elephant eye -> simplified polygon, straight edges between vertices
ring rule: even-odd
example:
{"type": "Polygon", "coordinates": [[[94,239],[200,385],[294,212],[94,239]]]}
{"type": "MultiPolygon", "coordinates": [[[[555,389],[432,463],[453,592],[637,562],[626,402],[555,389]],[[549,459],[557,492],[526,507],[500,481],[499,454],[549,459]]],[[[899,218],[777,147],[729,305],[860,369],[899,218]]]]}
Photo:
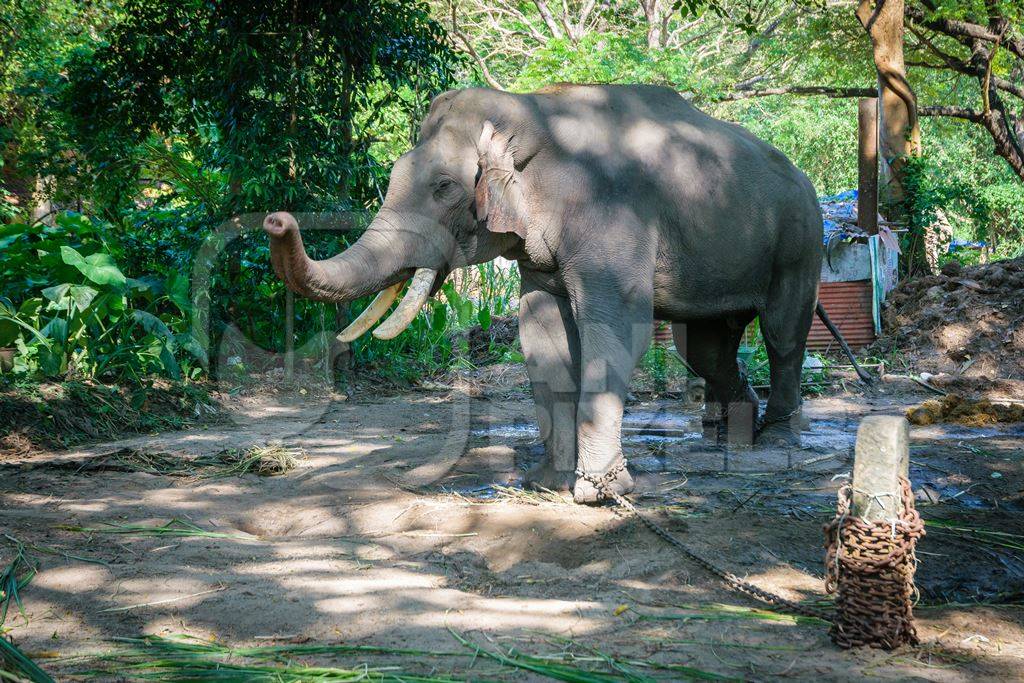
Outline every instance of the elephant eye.
{"type": "Polygon", "coordinates": [[[441,176],[435,181],[434,185],[433,194],[435,199],[441,199],[452,195],[459,185],[451,178],[447,176],[441,176]]]}

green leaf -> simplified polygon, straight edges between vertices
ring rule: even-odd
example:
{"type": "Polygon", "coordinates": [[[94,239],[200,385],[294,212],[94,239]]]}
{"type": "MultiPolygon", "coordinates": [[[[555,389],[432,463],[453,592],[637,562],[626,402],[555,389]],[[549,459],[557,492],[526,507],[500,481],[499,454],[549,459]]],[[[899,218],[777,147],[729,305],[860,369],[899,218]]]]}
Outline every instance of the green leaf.
{"type": "Polygon", "coordinates": [[[189,297],[190,287],[188,277],[173,269],[168,275],[165,284],[166,294],[175,304],[183,314],[187,314],[191,309],[191,302],[189,297]]]}
{"type": "Polygon", "coordinates": [[[189,333],[182,333],[175,336],[175,339],[179,347],[191,355],[191,356],[205,365],[208,365],[208,356],[205,349],[199,341],[189,333]]]}
{"type": "Polygon", "coordinates": [[[443,306],[434,307],[430,321],[430,330],[435,333],[442,332],[445,328],[447,321],[447,307],[443,306]]]}
{"type": "Polygon", "coordinates": [[[468,325],[472,319],[473,309],[472,301],[466,299],[462,299],[457,308],[458,321],[460,326],[464,327],[468,325]]]}
{"type": "Polygon", "coordinates": [[[112,257],[108,254],[100,252],[84,257],[72,247],[63,246],[60,248],[62,259],[65,263],[76,268],[91,281],[97,284],[104,285],[108,284],[122,286],[126,284],[127,279],[117,266],[112,257]]]}
{"type": "Polygon", "coordinates": [[[62,345],[66,343],[68,339],[68,325],[67,321],[61,318],[54,318],[40,331],[43,336],[62,345]]]}
{"type": "Polygon", "coordinates": [[[72,285],[68,283],[64,283],[62,284],[46,288],[41,292],[45,298],[55,303],[59,303],[65,299],[72,285]]]}
{"type": "Polygon", "coordinates": [[[44,296],[56,305],[55,307],[61,309],[65,308],[69,300],[73,302],[76,307],[80,312],[84,312],[90,305],[99,293],[96,289],[85,285],[73,285],[65,283],[41,290],[44,296]]]}
{"type": "Polygon", "coordinates": [[[163,321],[151,313],[140,310],[132,310],[132,318],[148,333],[166,340],[173,341],[174,337],[170,330],[163,321]]]}
{"type": "Polygon", "coordinates": [[[481,327],[482,331],[486,332],[491,325],[492,319],[490,309],[486,307],[482,307],[477,314],[477,319],[481,327]]]}
{"type": "Polygon", "coordinates": [[[159,357],[165,370],[173,379],[178,380],[181,378],[180,368],[171,350],[166,343],[160,350],[159,357]]]}
{"type": "Polygon", "coordinates": [[[14,320],[2,317],[0,317],[0,348],[6,348],[11,346],[20,335],[20,326],[14,320]]]}

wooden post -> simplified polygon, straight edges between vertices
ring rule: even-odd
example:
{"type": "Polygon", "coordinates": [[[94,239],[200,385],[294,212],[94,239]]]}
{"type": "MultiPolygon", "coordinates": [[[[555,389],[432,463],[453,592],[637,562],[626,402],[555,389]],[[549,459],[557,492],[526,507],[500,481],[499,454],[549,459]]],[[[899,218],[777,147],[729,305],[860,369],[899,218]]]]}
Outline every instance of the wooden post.
{"type": "Polygon", "coordinates": [[[907,420],[902,416],[868,416],[861,421],[856,437],[851,514],[868,522],[887,521],[899,518],[903,512],[900,494],[900,477],[908,477],[909,459],[909,429],[907,420]]]}
{"type": "Polygon", "coordinates": [[[295,358],[294,335],[294,293],[290,290],[286,290],[285,307],[285,337],[284,341],[285,351],[285,378],[287,382],[292,382],[294,378],[294,362],[295,358]]]}
{"type": "Polygon", "coordinates": [[[878,214],[878,98],[862,98],[858,104],[858,225],[870,235],[878,234],[877,218],[878,214]]]}

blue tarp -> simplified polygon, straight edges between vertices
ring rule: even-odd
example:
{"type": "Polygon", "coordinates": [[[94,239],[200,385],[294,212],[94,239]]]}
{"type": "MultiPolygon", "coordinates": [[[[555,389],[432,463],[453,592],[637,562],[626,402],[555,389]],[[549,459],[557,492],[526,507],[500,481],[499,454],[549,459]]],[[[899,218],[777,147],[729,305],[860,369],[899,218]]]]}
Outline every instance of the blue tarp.
{"type": "Polygon", "coordinates": [[[864,232],[857,225],[857,206],[858,192],[855,188],[832,195],[819,197],[819,204],[822,213],[824,226],[824,234],[823,241],[826,245],[834,241],[866,236],[864,232]]]}

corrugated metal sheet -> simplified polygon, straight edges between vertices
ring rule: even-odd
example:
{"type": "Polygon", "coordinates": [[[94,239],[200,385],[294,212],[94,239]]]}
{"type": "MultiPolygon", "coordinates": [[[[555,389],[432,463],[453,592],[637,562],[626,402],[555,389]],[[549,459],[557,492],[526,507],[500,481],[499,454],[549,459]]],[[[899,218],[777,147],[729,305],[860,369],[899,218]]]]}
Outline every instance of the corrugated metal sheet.
{"type": "MultiPolygon", "coordinates": [[[[822,282],[819,291],[819,299],[829,316],[853,350],[859,350],[875,340],[871,301],[872,292],[870,280],[860,280],[843,282],[822,282]]],[[[818,351],[839,348],[835,340],[821,321],[815,316],[808,338],[807,349],[818,351]]]]}

